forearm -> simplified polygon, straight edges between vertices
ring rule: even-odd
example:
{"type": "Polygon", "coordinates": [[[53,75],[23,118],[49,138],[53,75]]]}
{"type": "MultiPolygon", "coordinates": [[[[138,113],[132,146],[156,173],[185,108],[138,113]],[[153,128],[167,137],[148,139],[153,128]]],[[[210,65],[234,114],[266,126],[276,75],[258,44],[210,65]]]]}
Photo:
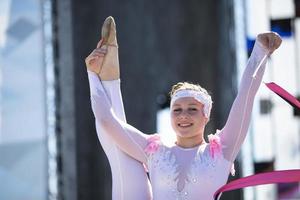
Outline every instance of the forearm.
{"type": "Polygon", "coordinates": [[[111,105],[111,101],[108,97],[107,92],[101,83],[101,82],[97,74],[93,72],[89,71],[88,72],[88,77],[90,89],[91,103],[93,111],[98,122],[101,122],[101,124],[107,123],[105,122],[114,118],[112,109],[111,105]],[[101,101],[101,104],[97,103],[97,101],[101,101]],[[97,112],[94,111],[97,109],[97,112]],[[100,113],[97,115],[95,114],[100,113]]]}
{"type": "Polygon", "coordinates": [[[253,99],[254,99],[256,93],[261,83],[264,73],[267,61],[268,54],[268,50],[263,47],[259,42],[256,42],[250,57],[247,63],[247,65],[243,73],[239,87],[237,97],[244,98],[249,97],[253,99]],[[255,77],[252,75],[256,72],[257,68],[258,70],[255,77]]]}

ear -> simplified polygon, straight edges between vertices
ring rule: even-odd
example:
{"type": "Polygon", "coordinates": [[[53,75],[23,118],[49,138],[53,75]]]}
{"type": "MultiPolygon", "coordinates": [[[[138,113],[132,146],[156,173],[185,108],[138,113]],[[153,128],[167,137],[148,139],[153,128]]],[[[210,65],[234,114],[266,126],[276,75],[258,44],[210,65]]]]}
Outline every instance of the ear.
{"type": "Polygon", "coordinates": [[[205,116],[205,125],[209,122],[209,118],[206,118],[205,116]]]}

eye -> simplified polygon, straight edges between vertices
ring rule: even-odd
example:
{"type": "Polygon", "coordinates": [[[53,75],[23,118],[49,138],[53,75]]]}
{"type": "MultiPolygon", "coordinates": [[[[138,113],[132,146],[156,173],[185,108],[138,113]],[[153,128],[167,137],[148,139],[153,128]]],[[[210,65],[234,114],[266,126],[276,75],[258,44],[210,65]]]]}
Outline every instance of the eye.
{"type": "Polygon", "coordinates": [[[198,109],[194,107],[190,108],[188,108],[188,113],[190,114],[194,114],[198,113],[198,109]]]}
{"type": "Polygon", "coordinates": [[[172,111],[176,113],[181,112],[182,109],[180,108],[179,108],[172,109],[174,110],[172,111]]]}

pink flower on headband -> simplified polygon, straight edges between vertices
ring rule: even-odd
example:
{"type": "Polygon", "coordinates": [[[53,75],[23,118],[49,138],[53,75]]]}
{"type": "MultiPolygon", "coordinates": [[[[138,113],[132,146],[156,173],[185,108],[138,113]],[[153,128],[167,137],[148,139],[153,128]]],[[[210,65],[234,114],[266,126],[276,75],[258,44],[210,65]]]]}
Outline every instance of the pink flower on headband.
{"type": "Polygon", "coordinates": [[[160,136],[157,134],[153,134],[155,135],[151,136],[147,139],[148,143],[145,149],[143,150],[147,153],[150,154],[154,153],[158,150],[160,143],[160,136]]]}
{"type": "Polygon", "coordinates": [[[211,157],[214,158],[221,155],[222,153],[222,147],[221,143],[220,138],[218,135],[210,134],[209,136],[208,134],[209,145],[210,143],[209,148],[211,157]]]}

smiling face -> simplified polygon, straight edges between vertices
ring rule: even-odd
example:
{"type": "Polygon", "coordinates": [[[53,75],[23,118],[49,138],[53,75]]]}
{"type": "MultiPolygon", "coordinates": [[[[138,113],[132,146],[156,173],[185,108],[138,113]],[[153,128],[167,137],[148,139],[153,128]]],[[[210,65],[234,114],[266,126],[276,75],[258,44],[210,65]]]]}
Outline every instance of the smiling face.
{"type": "Polygon", "coordinates": [[[184,98],[180,98],[174,102],[171,108],[171,123],[173,128],[176,133],[177,137],[177,141],[179,139],[193,139],[195,138],[203,140],[203,135],[205,126],[208,120],[204,115],[203,110],[203,104],[196,100],[192,97],[182,97],[184,98]]]}

